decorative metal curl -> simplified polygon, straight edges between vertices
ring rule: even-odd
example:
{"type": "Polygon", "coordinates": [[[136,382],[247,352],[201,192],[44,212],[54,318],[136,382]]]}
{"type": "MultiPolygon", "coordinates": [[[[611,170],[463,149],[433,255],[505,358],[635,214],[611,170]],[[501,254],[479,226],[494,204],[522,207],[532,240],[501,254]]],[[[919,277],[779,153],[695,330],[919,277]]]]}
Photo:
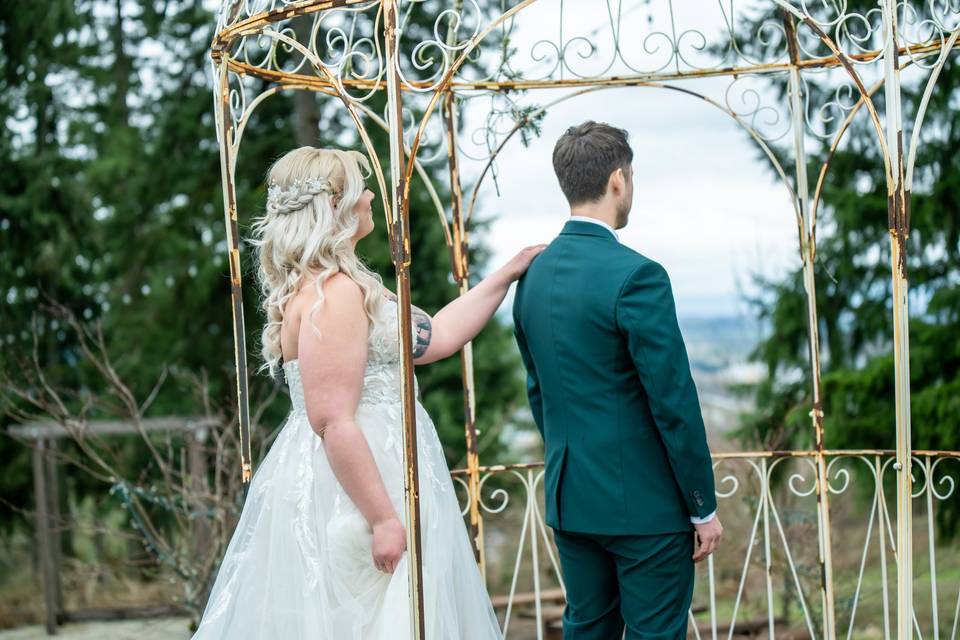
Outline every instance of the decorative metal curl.
{"type": "MultiPolygon", "coordinates": [[[[944,501],[953,496],[957,487],[957,480],[949,474],[945,474],[935,483],[930,483],[930,490],[932,495],[939,500],[944,501]],[[947,489],[942,493],[936,489],[938,484],[943,484],[947,485],[947,489]]],[[[952,457],[939,457],[931,465],[930,470],[931,476],[935,476],[936,468],[945,461],[950,460],[956,463],[960,464],[960,459],[952,457]]]]}
{"type": "MultiPolygon", "coordinates": [[[[482,477],[477,486],[478,495],[476,497],[477,503],[483,511],[489,514],[497,514],[505,510],[509,503],[510,499],[509,493],[504,488],[498,488],[491,492],[490,499],[497,499],[501,500],[499,506],[495,507],[491,507],[485,500],[483,496],[483,490],[487,481],[496,474],[493,472],[489,472],[482,477]]],[[[512,472],[515,476],[519,478],[524,485],[526,485],[525,479],[520,473],[512,472]]]]}
{"type": "MultiPolygon", "coordinates": [[[[806,464],[813,472],[813,478],[811,486],[808,490],[798,488],[796,482],[806,482],[807,480],[803,473],[794,471],[790,476],[787,482],[790,492],[799,497],[807,497],[815,494],[817,490],[817,465],[811,460],[806,458],[802,458],[802,464],[806,464]]],[[[772,477],[773,468],[782,460],[776,460],[770,466],[770,470],[767,477],[772,477]]]]}
{"type": "Polygon", "coordinates": [[[792,125],[792,120],[778,109],[763,102],[763,97],[757,89],[750,87],[742,88],[742,83],[748,82],[746,76],[738,76],[733,78],[726,88],[724,94],[724,104],[731,113],[747,123],[762,139],[768,142],[775,142],[783,138],[790,132],[792,125]]]}
{"type": "MultiPolygon", "coordinates": [[[[456,54],[466,49],[472,40],[479,35],[483,21],[483,12],[475,0],[467,0],[467,4],[472,7],[475,18],[475,24],[470,34],[462,37],[459,33],[460,27],[464,24],[463,7],[459,9],[449,8],[440,12],[434,20],[432,31],[433,37],[420,40],[414,47],[407,58],[413,70],[419,72],[428,71],[426,75],[415,80],[411,80],[398,61],[397,73],[403,85],[412,91],[432,94],[440,88],[456,54]],[[446,34],[441,34],[442,22],[446,22],[446,34]],[[430,51],[436,52],[431,56],[430,51]]],[[[416,5],[423,4],[424,0],[410,0],[404,22],[407,23],[416,5]]],[[[398,46],[403,47],[404,25],[401,25],[398,37],[398,46]]]]}

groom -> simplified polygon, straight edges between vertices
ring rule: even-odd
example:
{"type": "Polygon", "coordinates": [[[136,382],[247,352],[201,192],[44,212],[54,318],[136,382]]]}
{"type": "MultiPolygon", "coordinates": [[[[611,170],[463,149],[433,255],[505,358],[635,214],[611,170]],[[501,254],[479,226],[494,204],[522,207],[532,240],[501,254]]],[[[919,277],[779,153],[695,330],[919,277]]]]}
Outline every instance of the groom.
{"type": "Polygon", "coordinates": [[[553,166],[572,214],[559,236],[538,256],[518,285],[514,305],[515,334],[526,370],[529,403],[545,444],[546,522],[553,528],[565,579],[567,603],[563,618],[564,640],[620,640],[626,627],[627,639],[684,639],[693,586],[694,563],[715,551],[722,531],[716,510],[712,465],[696,391],[676,317],[670,282],[663,266],[619,243],[616,230],[626,226],[632,203],[632,153],[625,131],[602,123],[588,122],[570,129],[558,140],[553,153],[553,166]]]}

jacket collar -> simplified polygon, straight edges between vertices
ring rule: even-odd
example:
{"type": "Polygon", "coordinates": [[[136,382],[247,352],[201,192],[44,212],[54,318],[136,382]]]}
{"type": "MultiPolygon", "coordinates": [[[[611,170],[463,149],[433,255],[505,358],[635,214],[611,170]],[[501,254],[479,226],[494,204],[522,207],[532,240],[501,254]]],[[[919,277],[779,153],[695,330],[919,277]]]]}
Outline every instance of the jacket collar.
{"type": "Polygon", "coordinates": [[[607,229],[598,224],[577,220],[568,220],[561,231],[561,235],[572,235],[593,236],[617,241],[617,238],[607,229]]]}

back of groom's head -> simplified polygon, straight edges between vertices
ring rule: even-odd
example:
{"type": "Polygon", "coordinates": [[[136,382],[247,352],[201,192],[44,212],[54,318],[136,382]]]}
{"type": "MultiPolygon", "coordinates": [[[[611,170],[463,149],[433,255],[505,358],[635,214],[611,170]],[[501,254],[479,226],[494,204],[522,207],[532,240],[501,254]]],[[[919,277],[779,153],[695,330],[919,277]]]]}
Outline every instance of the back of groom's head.
{"type": "Polygon", "coordinates": [[[569,129],[558,139],[553,152],[552,161],[561,189],[571,206],[600,200],[604,196],[611,173],[620,168],[626,170],[633,158],[633,153],[627,140],[628,135],[625,130],[602,123],[589,121],[569,129]]]}

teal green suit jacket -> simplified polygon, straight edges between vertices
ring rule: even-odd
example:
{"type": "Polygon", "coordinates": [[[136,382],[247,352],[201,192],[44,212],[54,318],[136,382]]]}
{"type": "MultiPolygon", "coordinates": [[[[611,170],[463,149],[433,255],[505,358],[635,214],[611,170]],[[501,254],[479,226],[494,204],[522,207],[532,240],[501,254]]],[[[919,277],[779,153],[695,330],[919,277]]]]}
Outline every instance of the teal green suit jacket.
{"type": "Polygon", "coordinates": [[[609,231],[594,223],[570,220],[559,236],[538,256],[518,284],[513,309],[516,338],[527,373],[527,391],[534,419],[545,443],[546,524],[562,531],[613,535],[656,534],[690,531],[690,517],[704,517],[716,510],[712,465],[699,403],[677,319],[669,278],[661,265],[619,243],[609,231]]]}

